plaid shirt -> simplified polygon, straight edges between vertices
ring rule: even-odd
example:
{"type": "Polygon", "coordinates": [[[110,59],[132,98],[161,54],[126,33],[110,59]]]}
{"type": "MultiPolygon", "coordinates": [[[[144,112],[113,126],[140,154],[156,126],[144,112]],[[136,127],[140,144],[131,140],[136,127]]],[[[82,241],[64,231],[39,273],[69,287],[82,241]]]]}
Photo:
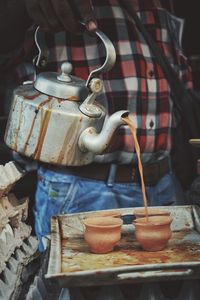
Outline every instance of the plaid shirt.
{"type": "MultiPolygon", "coordinates": [[[[161,156],[168,155],[171,149],[172,107],[172,102],[170,98],[170,90],[161,68],[157,63],[144,39],[136,27],[131,17],[120,6],[118,0],[92,0],[99,29],[105,33],[113,43],[116,50],[117,58],[115,65],[109,72],[99,75],[103,79],[104,89],[103,93],[98,96],[97,100],[107,108],[109,115],[119,110],[129,110],[132,114],[137,130],[138,139],[141,150],[143,163],[161,156]]],[[[46,39],[50,52],[48,66],[48,70],[60,70],[61,63],[68,61],[72,63],[74,75],[86,79],[91,71],[101,65],[105,59],[105,50],[100,40],[85,33],[80,36],[76,36],[61,32],[55,35],[47,34],[46,39]]],[[[170,15],[167,11],[160,7],[155,7],[153,0],[132,0],[136,11],[145,26],[171,63],[177,71],[181,79],[184,81],[188,88],[192,88],[191,72],[181,48],[169,24],[172,20],[170,15]]],[[[135,162],[136,157],[134,150],[133,138],[128,127],[122,126],[117,132],[105,154],[97,156],[97,160],[102,162],[117,161],[121,163],[135,162]]]]}

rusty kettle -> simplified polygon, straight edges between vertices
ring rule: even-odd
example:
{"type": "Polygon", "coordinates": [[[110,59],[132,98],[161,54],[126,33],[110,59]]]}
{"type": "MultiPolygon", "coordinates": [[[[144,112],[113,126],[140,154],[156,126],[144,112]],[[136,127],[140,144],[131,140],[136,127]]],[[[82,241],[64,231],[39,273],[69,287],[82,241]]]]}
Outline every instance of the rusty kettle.
{"type": "MultiPolygon", "coordinates": [[[[14,92],[6,129],[4,138],[7,146],[21,154],[36,160],[56,165],[71,166],[77,166],[89,164],[93,161],[95,155],[103,153],[107,146],[116,128],[124,124],[121,117],[128,111],[119,111],[107,118],[105,108],[96,101],[96,95],[101,92],[103,85],[101,80],[96,76],[101,73],[110,70],[115,63],[116,57],[114,46],[105,34],[98,29],[95,34],[100,38],[104,45],[106,50],[106,59],[102,66],[90,73],[87,81],[71,75],[72,67],[70,63],[66,62],[62,64],[60,74],[53,72],[44,72],[35,76],[35,80],[32,82],[25,83],[17,88],[14,92]]],[[[41,64],[46,54],[46,49],[42,49],[44,34],[38,27],[35,34],[35,39],[39,52],[35,61],[36,67],[41,64]]]]}

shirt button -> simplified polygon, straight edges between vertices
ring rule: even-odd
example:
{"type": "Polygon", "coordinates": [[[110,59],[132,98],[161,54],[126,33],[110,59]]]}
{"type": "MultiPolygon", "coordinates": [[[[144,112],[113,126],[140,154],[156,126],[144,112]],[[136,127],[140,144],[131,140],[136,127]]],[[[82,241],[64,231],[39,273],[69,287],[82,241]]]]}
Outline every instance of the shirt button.
{"type": "Polygon", "coordinates": [[[151,69],[148,73],[149,77],[152,77],[150,78],[154,77],[154,71],[152,70],[151,69]]]}
{"type": "Polygon", "coordinates": [[[154,123],[152,119],[149,124],[150,128],[152,129],[154,127],[154,123]]]}

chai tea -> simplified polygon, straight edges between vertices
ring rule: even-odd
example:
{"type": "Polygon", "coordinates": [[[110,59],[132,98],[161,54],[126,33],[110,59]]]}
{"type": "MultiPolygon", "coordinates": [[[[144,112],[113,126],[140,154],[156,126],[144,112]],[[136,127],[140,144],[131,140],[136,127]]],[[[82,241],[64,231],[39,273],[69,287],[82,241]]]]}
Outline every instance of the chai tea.
{"type": "Polygon", "coordinates": [[[143,200],[145,209],[145,215],[148,222],[148,214],[147,203],[147,199],[145,187],[143,171],[143,168],[141,160],[140,148],[137,137],[136,133],[136,129],[132,121],[127,117],[122,117],[123,120],[129,127],[133,136],[134,143],[137,157],[138,161],[138,167],[140,175],[141,181],[141,187],[143,196],[143,200]]]}

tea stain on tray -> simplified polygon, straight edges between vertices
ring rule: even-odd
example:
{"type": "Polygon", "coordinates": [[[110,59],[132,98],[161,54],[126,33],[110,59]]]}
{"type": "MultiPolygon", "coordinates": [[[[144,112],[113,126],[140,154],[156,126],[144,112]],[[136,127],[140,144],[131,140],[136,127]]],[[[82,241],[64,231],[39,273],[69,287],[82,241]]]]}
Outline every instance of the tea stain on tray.
{"type": "Polygon", "coordinates": [[[91,253],[88,246],[83,237],[72,237],[66,240],[62,239],[62,273],[71,273],[79,271],[102,270],[127,266],[167,263],[191,262],[200,261],[200,241],[197,245],[197,241],[192,242],[194,232],[187,231],[173,232],[172,237],[166,248],[161,251],[151,252],[142,250],[133,236],[124,236],[120,241],[112,252],[105,254],[95,254],[91,253]]]}

